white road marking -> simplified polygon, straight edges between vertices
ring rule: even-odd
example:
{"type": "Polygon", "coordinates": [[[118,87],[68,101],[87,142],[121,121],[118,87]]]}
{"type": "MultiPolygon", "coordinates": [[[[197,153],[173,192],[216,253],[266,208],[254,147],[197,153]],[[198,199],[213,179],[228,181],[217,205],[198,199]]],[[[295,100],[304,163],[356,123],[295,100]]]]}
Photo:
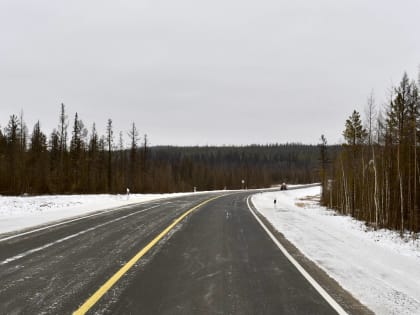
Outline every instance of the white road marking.
{"type": "Polygon", "coordinates": [[[304,277],[317,291],[336,312],[340,315],[349,315],[321,286],[291,255],[281,244],[277,239],[260,219],[252,209],[249,203],[250,195],[247,199],[247,204],[250,211],[272,240],[286,257],[304,277]]]}
{"type": "Polygon", "coordinates": [[[142,210],[140,210],[132,213],[112,220],[95,226],[79,232],[65,237],[39,247],[35,248],[14,256],[6,259],[0,262],[0,265],[4,265],[13,261],[15,261],[22,258],[27,256],[33,253],[38,252],[42,250],[65,241],[76,237],[83,234],[87,233],[96,229],[121,220],[142,212],[144,212],[160,206],[161,205],[156,205],[142,210]]]}
{"type": "Polygon", "coordinates": [[[108,210],[101,211],[96,213],[84,216],[54,224],[45,226],[41,228],[36,229],[21,233],[7,237],[0,239],[0,242],[6,241],[26,235],[41,231],[55,227],[78,221],[88,218],[93,217],[104,214],[106,213],[124,209],[135,205],[137,204],[130,204],[132,205],[128,205],[110,209],[108,210]]]}

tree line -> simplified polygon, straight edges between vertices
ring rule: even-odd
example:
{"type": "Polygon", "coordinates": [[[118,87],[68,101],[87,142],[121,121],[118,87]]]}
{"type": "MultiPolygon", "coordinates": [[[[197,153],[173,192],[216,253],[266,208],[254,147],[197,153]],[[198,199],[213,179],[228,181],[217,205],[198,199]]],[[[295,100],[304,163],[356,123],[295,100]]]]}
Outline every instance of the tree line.
{"type": "Polygon", "coordinates": [[[404,231],[419,232],[420,222],[420,164],[418,151],[420,131],[420,118],[419,114],[420,102],[419,90],[420,78],[418,82],[410,79],[405,72],[400,83],[391,89],[386,104],[380,108],[376,105],[373,95],[369,97],[366,106],[364,123],[359,112],[355,110],[346,121],[343,133],[345,142],[336,158],[330,159],[326,153],[326,138],[322,138],[320,143],[321,155],[322,202],[326,205],[336,209],[343,214],[347,214],[364,221],[375,228],[387,228],[399,230],[403,235],[404,231]]]}
{"type": "Polygon", "coordinates": [[[30,133],[22,115],[11,115],[5,128],[0,128],[0,194],[18,195],[23,194],[94,193],[124,193],[127,187],[133,192],[169,192],[201,190],[252,188],[266,187],[283,182],[294,183],[311,183],[319,180],[316,146],[297,144],[203,147],[150,146],[147,135],[141,137],[135,123],[131,124],[128,131],[115,133],[111,118],[107,121],[105,133],[100,136],[94,123],[89,130],[77,113],[70,119],[67,115],[65,105],[60,105],[58,125],[49,136],[43,132],[39,121],[34,126],[30,133]],[[127,134],[129,139],[128,145],[124,140],[127,134]]]}

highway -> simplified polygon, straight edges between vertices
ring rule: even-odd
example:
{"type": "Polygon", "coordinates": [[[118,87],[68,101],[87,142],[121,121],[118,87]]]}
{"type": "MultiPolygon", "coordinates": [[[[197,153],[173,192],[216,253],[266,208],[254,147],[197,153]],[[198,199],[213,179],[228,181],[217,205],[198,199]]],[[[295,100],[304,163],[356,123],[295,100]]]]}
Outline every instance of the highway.
{"type": "Polygon", "coordinates": [[[255,191],[198,194],[128,206],[45,228],[14,235],[0,236],[0,314],[226,314],[372,314],[306,258],[256,213],[248,199],[255,191]],[[279,246],[288,251],[286,255],[279,246]]]}

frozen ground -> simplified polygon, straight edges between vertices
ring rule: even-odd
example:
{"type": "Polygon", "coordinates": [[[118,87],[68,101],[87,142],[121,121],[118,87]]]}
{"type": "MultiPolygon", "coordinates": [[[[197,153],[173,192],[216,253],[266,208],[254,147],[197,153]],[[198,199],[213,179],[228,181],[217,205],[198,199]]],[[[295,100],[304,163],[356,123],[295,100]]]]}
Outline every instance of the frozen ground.
{"type": "Polygon", "coordinates": [[[164,198],[176,197],[189,194],[191,193],[176,193],[172,194],[131,194],[129,198],[125,195],[111,195],[107,194],[87,195],[52,195],[29,197],[12,197],[0,196],[0,233],[4,233],[27,228],[50,222],[87,214],[92,212],[114,208],[141,202],[149,201],[164,198]]]}
{"type": "Polygon", "coordinates": [[[378,314],[420,314],[420,240],[414,242],[410,239],[401,239],[397,233],[384,230],[376,231],[368,230],[364,224],[346,216],[336,215],[335,212],[319,206],[316,196],[320,194],[320,187],[264,193],[254,195],[252,201],[258,209],[275,227],[279,231],[307,256],[314,261],[360,301],[378,314]],[[278,200],[274,209],[274,198],[278,200]]]}

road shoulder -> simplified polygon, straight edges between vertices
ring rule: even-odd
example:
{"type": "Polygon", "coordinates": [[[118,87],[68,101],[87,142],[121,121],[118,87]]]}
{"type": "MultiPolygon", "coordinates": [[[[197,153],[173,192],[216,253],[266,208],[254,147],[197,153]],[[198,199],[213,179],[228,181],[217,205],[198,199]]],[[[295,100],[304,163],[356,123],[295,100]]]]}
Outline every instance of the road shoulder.
{"type": "Polygon", "coordinates": [[[314,262],[308,258],[288,240],[285,237],[282,233],[275,229],[273,225],[259,212],[253,204],[250,197],[249,203],[252,210],[277,240],[287,251],[315,280],[333,299],[339,303],[344,310],[350,314],[370,315],[374,313],[362,304],[347,291],[339,285],[339,283],[332,278],[314,262]]]}

